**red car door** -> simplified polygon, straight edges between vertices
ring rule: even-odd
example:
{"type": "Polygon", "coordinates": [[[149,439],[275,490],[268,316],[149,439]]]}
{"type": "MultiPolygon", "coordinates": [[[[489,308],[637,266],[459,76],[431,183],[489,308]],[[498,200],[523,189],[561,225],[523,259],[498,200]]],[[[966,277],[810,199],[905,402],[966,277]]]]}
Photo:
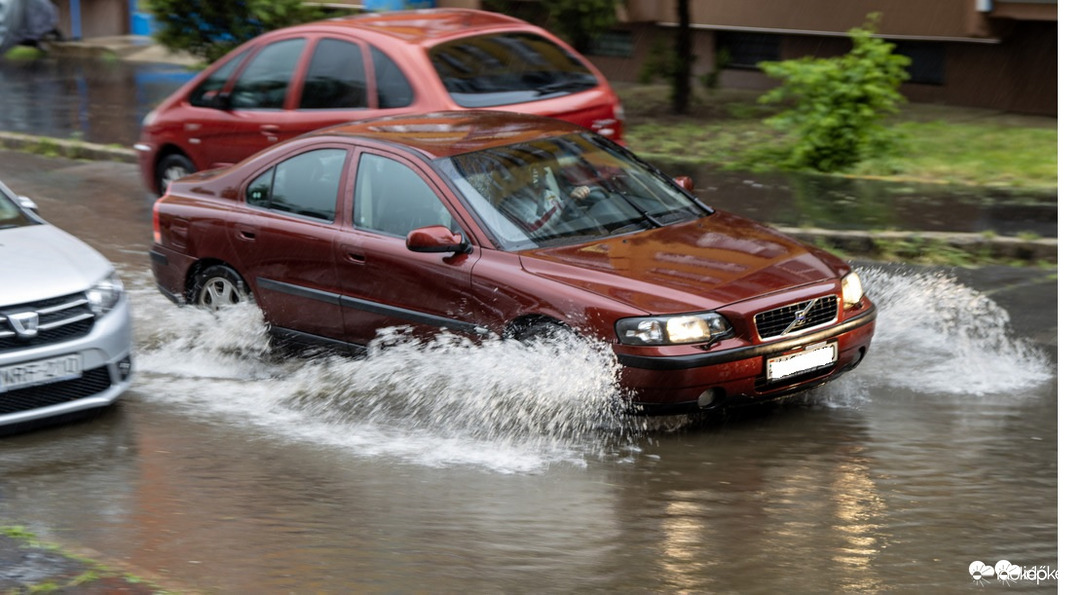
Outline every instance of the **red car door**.
{"type": "Polygon", "coordinates": [[[245,200],[250,209],[248,219],[236,225],[234,239],[243,270],[270,324],[285,329],[339,339],[344,335],[338,300],[339,285],[335,263],[335,248],[341,231],[339,200],[342,176],[349,149],[342,147],[324,146],[289,156],[256,177],[246,185],[245,200]]]}
{"type": "Polygon", "coordinates": [[[350,201],[351,220],[337,243],[337,265],[342,291],[344,333],[352,342],[365,343],[372,339],[380,328],[409,325],[427,332],[447,329],[462,333],[484,333],[476,324],[480,305],[472,292],[471,271],[481,251],[436,253],[414,252],[407,248],[405,238],[411,230],[438,224],[459,233],[461,227],[439,196],[439,186],[418,167],[397,156],[365,152],[359,158],[350,201]]]}
{"type": "Polygon", "coordinates": [[[270,43],[262,48],[245,64],[229,89],[227,103],[219,109],[207,109],[191,110],[195,113],[184,125],[190,143],[196,142],[206,147],[195,151],[206,155],[210,162],[199,166],[208,167],[237,162],[284,139],[281,129],[285,121],[289,120],[288,100],[296,69],[307,43],[306,37],[295,37],[270,43]]]}

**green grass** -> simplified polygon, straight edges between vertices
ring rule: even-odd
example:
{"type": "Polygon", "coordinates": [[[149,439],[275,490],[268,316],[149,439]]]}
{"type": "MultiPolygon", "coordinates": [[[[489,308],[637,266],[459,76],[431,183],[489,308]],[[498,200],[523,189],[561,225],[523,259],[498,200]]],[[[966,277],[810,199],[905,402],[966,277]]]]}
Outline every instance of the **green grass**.
{"type": "MultiPolygon", "coordinates": [[[[900,154],[871,159],[842,174],[906,181],[991,186],[1021,189],[1056,190],[1058,181],[1058,120],[1054,118],[1025,116],[980,109],[926,104],[908,104],[887,124],[904,138],[900,154]]],[[[733,89],[710,90],[698,89],[687,116],[670,115],[666,85],[615,85],[627,112],[626,142],[631,149],[649,159],[660,158],[686,160],[701,164],[714,164],[722,169],[765,171],[775,169],[781,152],[788,143],[788,138],[762,123],[774,111],[757,103],[759,92],[733,89]]]]}

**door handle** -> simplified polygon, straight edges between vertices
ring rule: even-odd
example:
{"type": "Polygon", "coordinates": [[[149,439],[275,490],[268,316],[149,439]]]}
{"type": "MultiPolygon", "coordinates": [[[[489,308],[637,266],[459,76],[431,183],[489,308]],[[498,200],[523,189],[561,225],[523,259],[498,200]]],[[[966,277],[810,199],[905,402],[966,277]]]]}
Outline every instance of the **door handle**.
{"type": "Polygon", "coordinates": [[[248,241],[252,241],[256,239],[256,232],[255,228],[247,226],[238,226],[237,231],[237,236],[242,240],[248,241]]]}
{"type": "Polygon", "coordinates": [[[280,127],[278,125],[270,124],[265,124],[260,126],[260,132],[267,138],[269,142],[278,142],[279,138],[280,127]]]}
{"type": "Polygon", "coordinates": [[[364,264],[366,260],[364,251],[358,246],[341,246],[341,254],[346,261],[355,264],[364,264]]]}

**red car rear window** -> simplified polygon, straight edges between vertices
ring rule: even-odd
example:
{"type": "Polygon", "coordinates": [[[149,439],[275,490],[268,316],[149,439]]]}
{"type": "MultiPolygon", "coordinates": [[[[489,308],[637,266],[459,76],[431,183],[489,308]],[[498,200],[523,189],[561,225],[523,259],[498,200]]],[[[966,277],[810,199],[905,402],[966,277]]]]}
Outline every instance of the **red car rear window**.
{"type": "Polygon", "coordinates": [[[597,79],[580,59],[544,37],[528,33],[505,33],[462,38],[436,46],[429,53],[430,59],[453,100],[463,108],[481,108],[526,102],[583,91],[598,86],[597,79]]]}

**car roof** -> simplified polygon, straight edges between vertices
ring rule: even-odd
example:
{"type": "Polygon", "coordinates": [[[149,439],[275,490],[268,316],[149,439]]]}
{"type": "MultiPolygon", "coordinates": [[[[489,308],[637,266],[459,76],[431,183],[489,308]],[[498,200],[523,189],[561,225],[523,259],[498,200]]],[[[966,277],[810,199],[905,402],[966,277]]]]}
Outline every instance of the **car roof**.
{"type": "Polygon", "coordinates": [[[317,21],[289,28],[289,30],[321,30],[346,32],[362,30],[395,38],[411,44],[432,45],[467,34],[474,35],[513,28],[537,28],[521,20],[501,14],[472,9],[450,8],[440,8],[389,12],[367,13],[317,21]]]}
{"type": "Polygon", "coordinates": [[[327,136],[369,139],[414,150],[432,159],[453,156],[500,146],[526,142],[568,134],[588,131],[578,125],[555,119],[525,114],[486,110],[468,110],[392,116],[364,120],[337,125],[309,133],[306,137],[327,136]]]}

